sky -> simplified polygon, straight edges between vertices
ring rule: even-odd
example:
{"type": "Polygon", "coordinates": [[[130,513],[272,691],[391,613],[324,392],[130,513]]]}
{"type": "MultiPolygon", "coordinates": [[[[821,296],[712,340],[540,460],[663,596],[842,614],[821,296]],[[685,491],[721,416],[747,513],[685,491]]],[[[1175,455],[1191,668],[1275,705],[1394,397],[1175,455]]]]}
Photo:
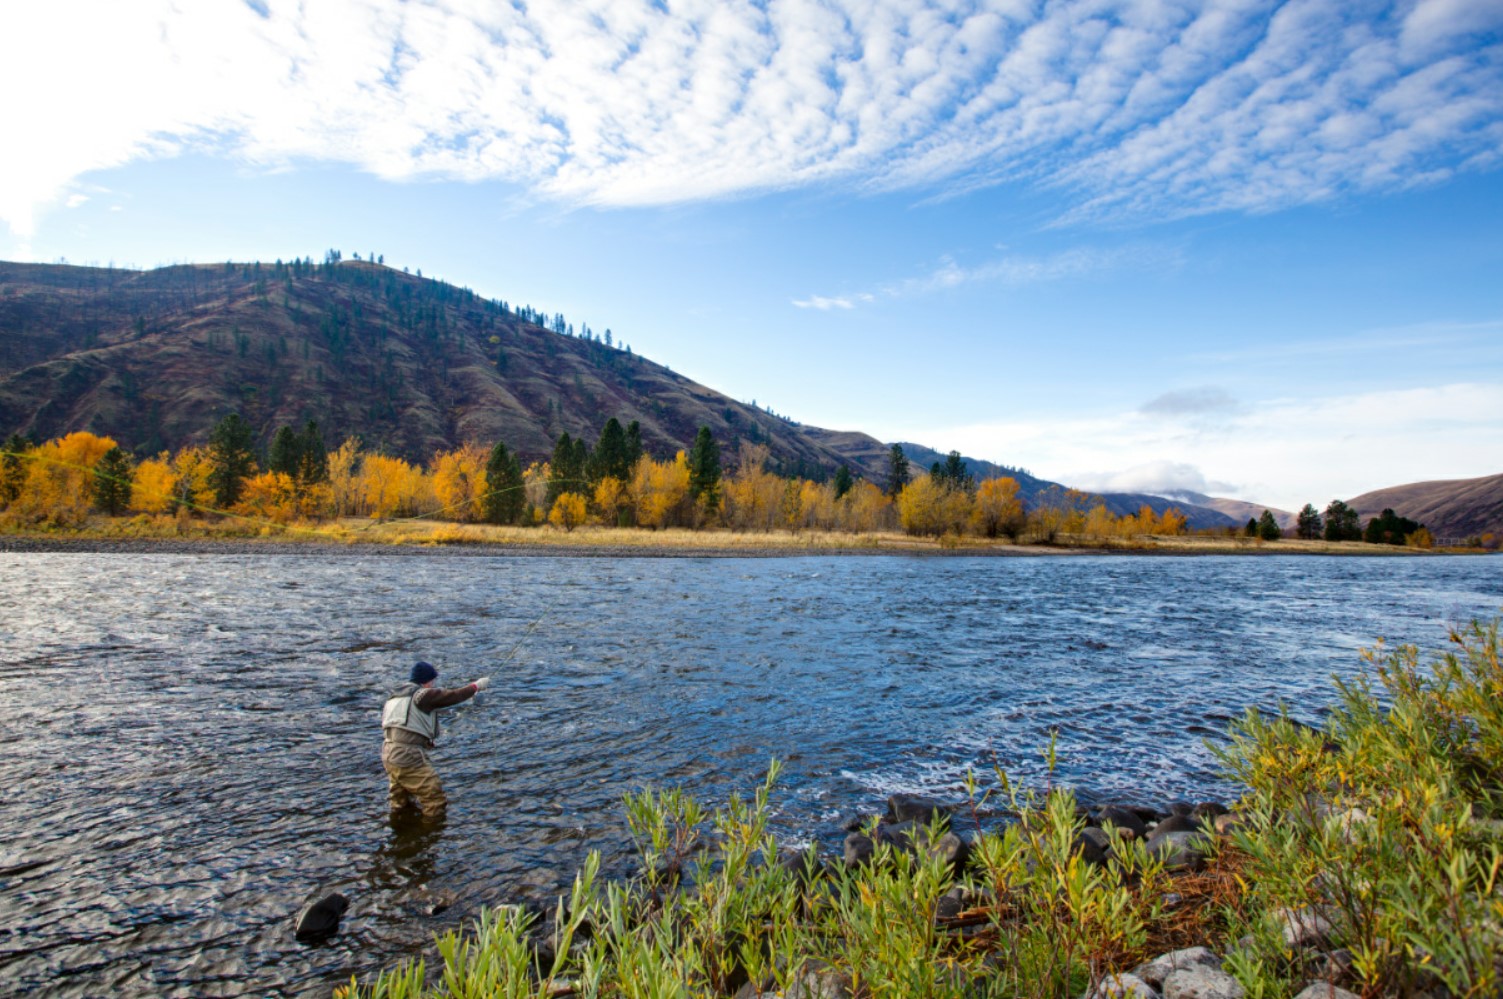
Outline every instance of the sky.
{"type": "Polygon", "coordinates": [[[361,253],[592,326],[705,385],[801,421],[998,461],[1085,489],[1225,494],[1293,510],[1399,483],[1503,473],[1503,0],[1204,0],[1040,0],[492,3],[380,0],[55,0],[0,12],[0,259],[126,266],[361,253]]]}

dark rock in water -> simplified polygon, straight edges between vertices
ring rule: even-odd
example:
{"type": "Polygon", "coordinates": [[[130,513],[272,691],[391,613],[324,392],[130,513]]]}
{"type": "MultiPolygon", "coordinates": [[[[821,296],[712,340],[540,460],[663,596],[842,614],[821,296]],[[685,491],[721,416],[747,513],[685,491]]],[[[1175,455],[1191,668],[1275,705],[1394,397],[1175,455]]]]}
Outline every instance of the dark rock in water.
{"type": "Polygon", "coordinates": [[[1099,866],[1105,863],[1111,851],[1111,837],[1102,829],[1088,826],[1077,834],[1071,852],[1080,854],[1088,863],[1099,866]]]}
{"type": "Polygon", "coordinates": [[[1169,813],[1149,806],[1139,805],[1126,805],[1125,808],[1135,814],[1141,821],[1145,823],[1158,820],[1169,813]]]}
{"type": "Polygon", "coordinates": [[[811,884],[826,875],[825,864],[812,847],[802,851],[788,851],[779,856],[778,865],[799,879],[804,884],[811,884]]]}
{"type": "Polygon", "coordinates": [[[1120,829],[1125,829],[1131,831],[1135,837],[1142,838],[1146,833],[1146,825],[1142,818],[1132,810],[1118,806],[1106,806],[1100,810],[1097,816],[1098,822],[1103,825],[1110,824],[1120,829]]]}
{"type": "Polygon", "coordinates": [[[1198,823],[1203,819],[1214,819],[1219,816],[1227,814],[1228,810],[1226,806],[1219,802],[1210,801],[1197,804],[1191,814],[1191,818],[1198,823]]]}
{"type": "Polygon", "coordinates": [[[895,848],[912,852],[916,841],[924,837],[927,831],[927,823],[915,819],[902,822],[879,825],[876,830],[876,838],[878,842],[886,843],[895,848]]]}
{"type": "Polygon", "coordinates": [[[842,819],[838,825],[839,829],[845,832],[855,832],[860,831],[879,818],[873,814],[855,813],[842,819]]]}
{"type": "Polygon", "coordinates": [[[970,857],[970,845],[966,840],[952,832],[947,832],[928,846],[928,851],[931,856],[938,856],[954,870],[958,872],[965,867],[970,857]]]}
{"type": "Polygon", "coordinates": [[[1188,817],[1193,811],[1194,807],[1191,803],[1183,801],[1174,801],[1168,807],[1170,816],[1181,816],[1188,817]]]}
{"type": "Polygon", "coordinates": [[[337,891],[307,905],[297,917],[294,929],[295,937],[300,940],[317,940],[332,936],[338,932],[340,921],[349,906],[348,899],[337,891]]]}
{"type": "Polygon", "coordinates": [[[1199,822],[1186,814],[1173,814],[1158,823],[1152,834],[1155,838],[1161,835],[1173,832],[1193,832],[1199,829],[1199,822]]]}
{"type": "Polygon", "coordinates": [[[889,797],[887,820],[889,824],[899,824],[915,820],[928,823],[936,818],[948,822],[950,807],[925,796],[899,794],[889,797]]]}
{"type": "Polygon", "coordinates": [[[861,833],[853,832],[846,836],[844,843],[843,859],[847,866],[861,866],[870,862],[875,852],[875,844],[871,838],[861,833]]]}

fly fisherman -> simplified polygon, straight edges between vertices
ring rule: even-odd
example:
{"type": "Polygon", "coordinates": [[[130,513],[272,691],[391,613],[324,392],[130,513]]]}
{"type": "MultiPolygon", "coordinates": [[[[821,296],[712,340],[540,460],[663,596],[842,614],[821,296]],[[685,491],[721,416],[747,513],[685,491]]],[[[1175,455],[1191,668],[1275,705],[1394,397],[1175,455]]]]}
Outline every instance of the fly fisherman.
{"type": "Polygon", "coordinates": [[[427,751],[433,748],[440,733],[437,710],[464,702],[489,685],[489,678],[481,678],[461,687],[447,689],[434,687],[438,671],[427,662],[418,662],[411,670],[410,681],[393,692],[385,703],[381,721],[384,739],[381,759],[389,778],[389,803],[393,812],[407,807],[415,796],[425,818],[436,818],[444,813],[447,802],[438,774],[431,764],[427,751]]]}

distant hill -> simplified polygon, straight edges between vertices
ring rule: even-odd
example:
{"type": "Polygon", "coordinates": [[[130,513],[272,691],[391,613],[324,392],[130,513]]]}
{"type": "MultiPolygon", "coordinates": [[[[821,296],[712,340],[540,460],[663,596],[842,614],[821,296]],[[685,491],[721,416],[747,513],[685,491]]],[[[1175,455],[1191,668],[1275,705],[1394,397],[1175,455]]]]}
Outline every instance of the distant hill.
{"type": "Polygon", "coordinates": [[[1170,501],[1180,501],[1222,513],[1236,523],[1244,524],[1250,519],[1254,520],[1259,518],[1264,510],[1270,511],[1281,529],[1292,529],[1297,525],[1298,515],[1278,508],[1236,499],[1213,497],[1193,491],[1183,490],[1165,495],[1170,501]]]}
{"type": "Polygon", "coordinates": [[[1503,474],[1471,479],[1430,481],[1390,487],[1365,493],[1346,502],[1355,509],[1364,522],[1390,508],[1397,514],[1424,524],[1436,538],[1461,539],[1489,532],[1503,535],[1503,474]]]}
{"type": "Polygon", "coordinates": [[[563,432],[594,442],[608,417],[640,421],[645,448],[662,458],[690,445],[700,425],[711,427],[730,465],[741,441],[766,444],[778,471],[822,478],[842,465],[880,482],[884,467],[885,446],[864,434],[809,428],[729,398],[620,347],[544,328],[536,311],[484,298],[466,289],[362,261],[186,265],[143,271],[0,262],[0,434],[29,433],[42,440],[82,428],[111,436],[141,455],[205,441],[214,423],[233,410],[249,421],[264,446],[278,427],[317,419],[330,446],[354,434],[368,447],[415,460],[469,441],[487,446],[499,438],[529,459],[546,457],[563,432]]]}
{"type": "MultiPolygon", "coordinates": [[[[1187,525],[1192,529],[1215,528],[1245,524],[1246,516],[1239,519],[1222,510],[1181,498],[1135,493],[1096,493],[1112,513],[1119,515],[1135,514],[1146,504],[1158,514],[1171,507],[1177,507],[1186,515],[1187,525]]],[[[1051,490],[1064,490],[1066,486],[1036,477],[1020,469],[983,460],[963,457],[968,472],[978,480],[1003,476],[1012,477],[1019,482],[1021,495],[1027,503],[1037,504],[1041,496],[1051,490]]],[[[927,471],[936,462],[943,462],[947,456],[929,447],[910,442],[899,442],[915,471],[927,471]]]]}

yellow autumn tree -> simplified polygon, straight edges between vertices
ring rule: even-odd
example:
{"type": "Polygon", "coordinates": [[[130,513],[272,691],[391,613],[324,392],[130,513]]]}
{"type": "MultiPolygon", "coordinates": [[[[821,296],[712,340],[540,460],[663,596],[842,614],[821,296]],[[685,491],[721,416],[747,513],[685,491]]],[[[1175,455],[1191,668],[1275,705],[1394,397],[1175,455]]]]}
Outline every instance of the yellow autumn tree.
{"type": "Polygon", "coordinates": [[[855,532],[871,533],[890,528],[893,515],[893,502],[880,488],[869,482],[862,481],[856,483],[837,504],[838,523],[843,529],[855,532]]]}
{"type": "Polygon", "coordinates": [[[928,475],[921,475],[903,487],[897,498],[897,507],[900,523],[906,533],[940,535],[944,530],[944,516],[942,507],[945,490],[928,475]]]}
{"type": "Polygon", "coordinates": [[[369,516],[376,519],[387,519],[398,516],[412,516],[421,513],[426,501],[432,494],[431,486],[420,469],[399,458],[374,454],[363,457],[359,478],[364,504],[369,516]]]}
{"type": "Polygon", "coordinates": [[[166,512],[176,504],[175,490],[177,483],[177,476],[169,453],[163,452],[155,458],[145,460],[136,467],[133,479],[130,506],[136,511],[155,514],[166,512]]]}
{"type": "Polygon", "coordinates": [[[548,518],[550,523],[569,532],[587,520],[587,505],[584,496],[576,493],[564,492],[556,498],[548,518]]]}
{"type": "Polygon", "coordinates": [[[992,539],[1002,534],[1015,539],[1023,524],[1023,507],[1019,494],[1019,484],[1013,477],[999,477],[983,481],[977,490],[972,513],[973,524],[979,533],[992,539]]]}
{"type": "Polygon", "coordinates": [[[737,473],[724,483],[725,517],[730,526],[737,530],[770,530],[777,525],[781,514],[784,491],[783,481],[766,470],[766,463],[769,453],[767,446],[743,442],[740,448],[737,473]]]}
{"type": "Polygon", "coordinates": [[[688,493],[689,481],[689,469],[685,453],[681,450],[671,462],[658,462],[645,454],[637,463],[629,490],[640,525],[655,528],[670,526],[680,522],[688,493]]]}
{"type": "Polygon", "coordinates": [[[363,496],[363,486],[358,477],[359,465],[361,456],[358,439],[352,437],[347,439],[334,451],[328,454],[328,473],[329,501],[333,517],[355,516],[362,512],[363,496]]]}
{"type": "Polygon", "coordinates": [[[79,524],[86,518],[92,505],[94,469],[105,453],[117,446],[115,440],[81,430],[47,442],[28,453],[29,468],[21,492],[13,506],[22,516],[34,521],[63,525],[79,524]]]}
{"type": "Polygon", "coordinates": [[[827,531],[834,528],[836,523],[836,503],[834,486],[829,483],[816,483],[810,480],[804,480],[799,484],[802,527],[827,531]]]}
{"type": "Polygon", "coordinates": [[[436,455],[432,463],[431,484],[442,519],[470,522],[484,519],[483,500],[487,490],[485,469],[489,454],[474,445],[466,445],[458,449],[436,455]]]}
{"type": "Polygon", "coordinates": [[[297,484],[288,474],[280,472],[263,472],[246,479],[243,484],[241,496],[233,510],[235,514],[258,520],[267,520],[282,524],[289,522],[300,512],[297,484]]]}
{"type": "Polygon", "coordinates": [[[211,479],[213,468],[212,458],[207,448],[197,447],[188,447],[179,451],[172,462],[175,475],[175,497],[181,509],[189,509],[199,513],[212,508],[215,492],[211,479]]]}
{"type": "Polygon", "coordinates": [[[606,524],[614,526],[619,522],[621,511],[628,505],[628,499],[624,483],[619,479],[612,476],[604,476],[596,486],[593,498],[595,507],[606,524]]]}

